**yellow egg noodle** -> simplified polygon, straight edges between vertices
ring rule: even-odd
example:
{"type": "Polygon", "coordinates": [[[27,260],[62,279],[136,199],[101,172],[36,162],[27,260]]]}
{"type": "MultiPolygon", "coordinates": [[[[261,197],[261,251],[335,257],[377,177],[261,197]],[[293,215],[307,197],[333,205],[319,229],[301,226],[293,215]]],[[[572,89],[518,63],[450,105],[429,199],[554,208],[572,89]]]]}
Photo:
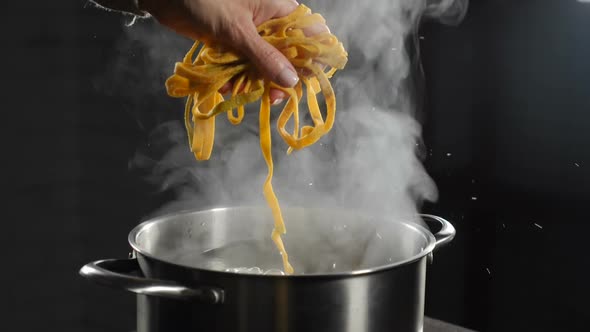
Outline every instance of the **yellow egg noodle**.
{"type": "Polygon", "coordinates": [[[335,118],[336,100],[329,80],[335,72],[345,66],[348,55],[343,46],[331,32],[324,32],[310,36],[305,35],[304,30],[318,24],[325,24],[324,18],[304,5],[300,6],[288,16],[267,21],[257,27],[259,34],[268,42],[284,54],[297,70],[300,80],[294,88],[284,88],[264,78],[245,57],[213,43],[204,43],[193,61],[194,56],[201,43],[195,42],[182,61],[177,63],[173,74],[166,82],[167,93],[173,97],[187,97],[184,117],[190,147],[197,160],[209,160],[214,142],[216,116],[226,111],[230,122],[235,125],[240,124],[244,116],[244,105],[261,99],[259,115],[259,134],[262,153],[268,167],[268,175],[264,184],[263,193],[271,209],[274,220],[272,239],[281,253],[285,272],[290,275],[294,272],[280,236],[286,231],[278,200],[272,188],[273,162],[271,153],[270,102],[269,93],[271,89],[279,89],[289,97],[277,120],[277,130],[289,147],[287,152],[300,149],[315,143],[332,128],[335,118]],[[303,84],[305,85],[308,108],[313,124],[300,127],[299,110],[299,102],[303,95],[303,84]],[[230,98],[226,101],[218,91],[231,80],[233,86],[230,98]],[[316,96],[320,91],[324,94],[326,105],[326,117],[322,116],[316,96]],[[292,117],[294,128],[290,133],[285,127],[292,117]]]}

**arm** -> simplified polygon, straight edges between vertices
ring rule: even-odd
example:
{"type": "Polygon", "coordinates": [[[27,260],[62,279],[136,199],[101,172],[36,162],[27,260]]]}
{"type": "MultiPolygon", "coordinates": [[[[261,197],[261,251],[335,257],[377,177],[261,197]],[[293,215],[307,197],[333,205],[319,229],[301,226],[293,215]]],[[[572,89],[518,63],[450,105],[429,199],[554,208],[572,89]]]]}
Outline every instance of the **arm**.
{"type": "MultiPolygon", "coordinates": [[[[294,67],[283,54],[268,43],[257,33],[256,26],[272,18],[282,17],[287,15],[297,8],[298,4],[295,0],[89,0],[100,7],[121,12],[125,12],[144,17],[152,17],[165,26],[184,36],[200,41],[217,40],[247,56],[266,77],[284,87],[293,87],[299,79],[294,67]]],[[[271,101],[285,97],[283,93],[279,91],[271,92],[271,101]]]]}

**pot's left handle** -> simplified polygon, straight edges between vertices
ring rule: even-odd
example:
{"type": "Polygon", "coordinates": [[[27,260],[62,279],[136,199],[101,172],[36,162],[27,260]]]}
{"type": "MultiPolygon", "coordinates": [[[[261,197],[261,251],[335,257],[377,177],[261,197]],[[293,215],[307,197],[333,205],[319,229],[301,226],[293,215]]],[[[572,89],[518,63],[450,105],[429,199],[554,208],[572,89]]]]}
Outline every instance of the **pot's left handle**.
{"type": "Polygon", "coordinates": [[[133,274],[141,271],[138,264],[137,259],[108,259],[92,262],[85,265],[79,271],[80,275],[89,280],[107,286],[127,290],[131,292],[143,295],[162,297],[181,300],[192,300],[212,304],[218,304],[223,303],[224,297],[224,291],[220,288],[204,286],[198,287],[188,287],[174,281],[162,280],[146,278],[134,275],[133,274]]]}

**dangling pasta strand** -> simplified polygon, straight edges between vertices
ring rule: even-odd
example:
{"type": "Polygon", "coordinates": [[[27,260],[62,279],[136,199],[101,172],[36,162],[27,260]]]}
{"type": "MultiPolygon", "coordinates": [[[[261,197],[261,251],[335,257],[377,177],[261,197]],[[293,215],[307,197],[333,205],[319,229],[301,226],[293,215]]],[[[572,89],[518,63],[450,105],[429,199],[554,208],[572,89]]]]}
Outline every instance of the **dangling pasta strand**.
{"type": "Polygon", "coordinates": [[[263,156],[268,168],[268,174],[263,187],[263,193],[271,209],[274,220],[274,226],[271,236],[282,256],[284,269],[287,274],[293,273],[281,236],[286,233],[286,229],[278,200],[271,185],[274,169],[271,150],[270,103],[270,89],[282,90],[289,98],[277,119],[277,130],[280,136],[289,147],[287,153],[304,148],[315,143],[332,128],[335,118],[336,102],[333,90],[329,80],[336,71],[344,68],[348,56],[342,45],[335,36],[328,32],[310,36],[305,35],[304,30],[316,24],[324,24],[325,20],[321,15],[312,13],[305,5],[301,5],[288,16],[263,22],[257,29],[261,37],[282,52],[298,71],[300,80],[294,88],[284,88],[266,80],[247,59],[240,55],[227,50],[220,45],[206,43],[199,49],[200,43],[196,41],[181,62],[176,63],[174,73],[166,82],[167,93],[173,97],[187,97],[184,116],[189,145],[197,160],[209,160],[214,145],[215,127],[215,116],[227,112],[228,121],[235,125],[240,124],[244,116],[244,106],[261,99],[259,115],[259,126],[260,144],[263,156]],[[303,84],[305,86],[308,109],[313,125],[301,126],[299,103],[303,96],[303,84]],[[217,91],[229,82],[233,82],[231,97],[226,101],[217,91]],[[316,97],[321,91],[326,103],[326,117],[323,117],[316,97]],[[285,127],[293,118],[293,131],[288,131],[285,127]],[[330,68],[326,73],[319,64],[330,68]]]}

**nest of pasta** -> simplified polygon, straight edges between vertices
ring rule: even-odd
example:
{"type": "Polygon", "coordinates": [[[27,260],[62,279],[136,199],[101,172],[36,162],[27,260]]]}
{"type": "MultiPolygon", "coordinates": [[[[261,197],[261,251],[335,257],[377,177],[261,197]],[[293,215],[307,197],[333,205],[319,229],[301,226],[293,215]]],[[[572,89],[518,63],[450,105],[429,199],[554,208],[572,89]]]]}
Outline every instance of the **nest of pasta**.
{"type": "Polygon", "coordinates": [[[284,88],[263,77],[252,63],[243,56],[212,43],[205,43],[199,50],[200,43],[196,41],[182,61],[177,63],[173,74],[166,82],[167,93],[173,97],[186,97],[185,122],[190,148],[197,160],[209,160],[213,148],[216,116],[222,113],[227,113],[228,120],[235,125],[240,124],[244,116],[244,105],[261,100],[259,119],[261,149],[269,170],[264,186],[264,195],[271,208],[275,222],[272,238],[282,255],[285,272],[291,274],[293,270],[288,261],[288,257],[280,236],[286,232],[278,201],[272,187],[273,164],[271,155],[270,104],[269,89],[279,89],[289,96],[277,120],[277,131],[289,147],[288,152],[306,147],[315,143],[332,128],[335,119],[336,99],[329,80],[336,71],[344,68],[347,61],[347,54],[342,45],[334,35],[329,32],[306,36],[304,30],[318,24],[325,24],[325,18],[301,4],[297,9],[288,16],[270,20],[257,27],[259,34],[268,42],[284,54],[297,70],[300,80],[294,88],[284,88]],[[307,111],[310,115],[313,124],[301,126],[299,102],[303,98],[304,86],[307,102],[307,111]],[[228,82],[232,82],[233,86],[230,98],[226,100],[218,91],[228,82]],[[321,92],[325,100],[325,118],[320,110],[316,96],[321,92]],[[293,131],[288,131],[285,126],[293,119],[293,131]]]}

